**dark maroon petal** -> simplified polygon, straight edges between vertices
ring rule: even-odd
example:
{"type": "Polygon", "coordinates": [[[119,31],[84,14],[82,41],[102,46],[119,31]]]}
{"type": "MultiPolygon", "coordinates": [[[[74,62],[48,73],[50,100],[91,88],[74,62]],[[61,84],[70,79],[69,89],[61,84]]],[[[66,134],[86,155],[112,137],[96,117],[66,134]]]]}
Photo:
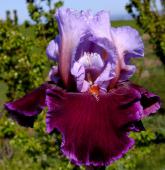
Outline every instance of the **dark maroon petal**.
{"type": "Polygon", "coordinates": [[[142,121],[137,121],[135,122],[128,123],[125,127],[126,129],[126,131],[131,131],[138,132],[146,130],[145,129],[143,125],[142,121]]]}
{"type": "Polygon", "coordinates": [[[141,96],[141,101],[140,99],[141,104],[143,107],[143,117],[149,116],[149,115],[157,112],[160,108],[160,97],[150,92],[149,92],[145,89],[144,88],[137,85],[132,85],[132,87],[140,92],[141,96]]]}
{"type": "Polygon", "coordinates": [[[8,110],[10,113],[11,118],[17,121],[17,123],[21,125],[21,126],[28,127],[33,127],[34,121],[36,120],[37,116],[38,115],[30,116],[25,116],[21,114],[17,113],[19,112],[13,111],[12,111],[8,109],[8,110]]]}
{"type": "Polygon", "coordinates": [[[27,127],[29,126],[32,127],[35,119],[36,119],[37,116],[42,110],[46,105],[45,104],[46,89],[51,85],[47,83],[46,83],[42,85],[41,86],[30,93],[19,99],[15,101],[11,102],[5,104],[5,108],[10,112],[12,118],[16,120],[19,124],[24,126],[27,127]]]}
{"type": "Polygon", "coordinates": [[[97,98],[87,93],[67,93],[61,89],[58,88],[48,89],[47,92],[46,100],[48,108],[48,111],[46,119],[47,126],[47,130],[49,133],[53,131],[54,128],[59,130],[63,134],[62,151],[73,163],[79,165],[85,164],[84,165],[105,166],[110,164],[121,157],[133,146],[134,140],[128,137],[129,131],[138,131],[142,130],[142,126],[138,123],[142,117],[143,111],[140,101],[141,96],[139,92],[133,88],[129,87],[119,87],[119,88],[106,94],[102,94],[97,98]]]}

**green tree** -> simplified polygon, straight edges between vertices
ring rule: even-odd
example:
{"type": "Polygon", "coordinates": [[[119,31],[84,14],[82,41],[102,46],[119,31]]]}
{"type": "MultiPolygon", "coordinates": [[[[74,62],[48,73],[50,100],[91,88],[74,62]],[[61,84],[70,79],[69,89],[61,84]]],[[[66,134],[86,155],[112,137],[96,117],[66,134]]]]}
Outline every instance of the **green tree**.
{"type": "Polygon", "coordinates": [[[23,95],[30,90],[36,87],[43,82],[45,78],[44,73],[47,61],[45,54],[44,52],[41,56],[40,52],[39,55],[34,52],[34,49],[37,48],[36,43],[31,37],[26,36],[22,33],[20,32],[18,27],[12,27],[8,26],[8,23],[2,22],[0,22],[0,61],[1,65],[0,70],[0,80],[1,80],[6,83],[6,84],[8,88],[7,95],[8,99],[14,99],[23,95]]]}
{"type": "Polygon", "coordinates": [[[165,65],[165,1],[163,0],[161,0],[161,8],[159,11],[156,4],[156,0],[130,0],[128,4],[126,6],[126,10],[131,14],[133,18],[135,18],[138,24],[144,31],[144,33],[148,33],[150,36],[150,41],[153,45],[157,55],[163,64],[165,65]]]}
{"type": "Polygon", "coordinates": [[[44,37],[50,39],[54,38],[57,34],[58,33],[57,28],[57,22],[55,22],[55,20],[54,15],[57,9],[63,5],[63,1],[59,1],[55,3],[52,2],[54,1],[48,0],[41,0],[37,1],[31,0],[27,0],[26,2],[27,4],[27,8],[30,16],[33,21],[35,22],[36,34],[39,37],[44,37]],[[46,8],[44,5],[46,2],[46,8]]]}

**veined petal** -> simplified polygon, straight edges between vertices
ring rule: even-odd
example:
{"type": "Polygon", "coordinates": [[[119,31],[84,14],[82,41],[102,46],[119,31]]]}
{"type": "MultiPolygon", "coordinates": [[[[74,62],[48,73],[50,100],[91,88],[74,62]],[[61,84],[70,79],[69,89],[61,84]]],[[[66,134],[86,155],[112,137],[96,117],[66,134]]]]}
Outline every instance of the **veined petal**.
{"type": "MultiPolygon", "coordinates": [[[[56,18],[58,22],[60,34],[60,50],[59,65],[59,69],[61,76],[65,86],[67,87],[71,78],[70,73],[70,68],[71,68],[74,61],[77,61],[76,57],[77,55],[78,47],[79,49],[81,43],[81,39],[85,39],[87,35],[91,35],[94,37],[106,39],[110,42],[111,40],[112,42],[110,31],[109,29],[110,25],[109,20],[109,16],[107,12],[103,11],[100,12],[95,15],[92,15],[90,11],[79,11],[62,8],[58,10],[56,14],[56,18]]],[[[80,56],[82,51],[78,53],[79,57],[80,56]]],[[[91,46],[87,48],[89,49],[91,46]]],[[[89,51],[84,51],[87,52],[89,51]]]]}
{"type": "Polygon", "coordinates": [[[73,56],[74,51],[79,42],[80,39],[84,34],[86,30],[86,25],[79,12],[74,10],[66,9],[61,8],[61,9],[58,10],[56,14],[56,18],[58,23],[61,42],[60,40],[60,50],[59,65],[59,69],[61,77],[65,86],[67,87],[69,84],[70,72],[71,64],[73,56]]]}
{"type": "Polygon", "coordinates": [[[100,68],[104,67],[104,63],[103,60],[102,60],[100,55],[96,53],[88,53],[84,52],[84,55],[81,57],[80,58],[78,61],[80,64],[87,68],[93,68],[102,69],[100,68]]]}
{"type": "Polygon", "coordinates": [[[109,84],[111,79],[115,77],[116,76],[115,71],[115,69],[117,57],[114,45],[106,38],[102,38],[96,37],[92,35],[86,35],[86,36],[82,38],[76,52],[76,61],[80,63],[80,65],[83,65],[85,69],[86,74],[88,69],[92,70],[96,73],[94,74],[90,74],[94,83],[100,86],[100,88],[105,89],[109,84]]]}
{"type": "Polygon", "coordinates": [[[137,30],[134,29],[128,26],[123,26],[121,27],[115,28],[111,28],[111,31],[114,42],[115,40],[116,47],[118,51],[118,53],[122,55],[124,58],[124,55],[130,55],[130,57],[143,57],[144,55],[144,45],[142,40],[137,30]]]}
{"type": "MultiPolygon", "coordinates": [[[[98,100],[93,96],[88,93],[68,93],[58,88],[48,89],[47,92],[46,103],[47,101],[48,110],[46,119],[47,125],[47,131],[50,133],[53,129],[57,129],[61,132],[63,137],[62,148],[63,153],[74,163],[78,165],[95,166],[106,166],[110,164],[114,161],[118,159],[130,149],[134,145],[134,140],[129,137],[128,134],[129,131],[138,131],[145,130],[140,120],[144,117],[145,112],[145,108],[143,102],[143,98],[141,90],[140,90],[134,86],[128,84],[128,86],[121,85],[109,93],[99,95],[98,100]]],[[[146,97],[146,104],[148,99],[146,97]]]]}
{"type": "Polygon", "coordinates": [[[20,125],[27,127],[29,126],[32,127],[37,115],[41,112],[46,105],[45,101],[46,93],[46,89],[50,87],[50,84],[46,83],[42,85],[41,86],[30,93],[19,99],[15,101],[11,102],[5,104],[5,107],[9,112],[12,118],[16,120],[20,125]]]}
{"type": "Polygon", "coordinates": [[[90,86],[89,81],[88,83],[85,79],[85,70],[84,66],[77,62],[75,62],[71,70],[71,74],[75,77],[77,86],[77,90],[81,92],[84,92],[88,90],[90,86]]]}
{"type": "Polygon", "coordinates": [[[128,26],[122,26],[124,27],[112,28],[111,27],[111,31],[114,42],[117,50],[120,62],[120,66],[121,72],[120,80],[127,80],[132,76],[135,71],[135,66],[131,65],[130,64],[130,58],[133,57],[143,57],[144,55],[144,47],[143,42],[137,30],[134,29],[128,26]]]}
{"type": "Polygon", "coordinates": [[[140,86],[133,84],[132,87],[140,92],[142,97],[141,98],[141,104],[143,107],[143,117],[146,117],[157,112],[160,108],[160,97],[148,91],[144,88],[140,86]]]}
{"type": "Polygon", "coordinates": [[[114,71],[115,71],[114,65],[109,62],[108,62],[103,71],[102,72],[95,81],[94,84],[100,85],[99,86],[100,88],[106,91],[108,86],[109,86],[110,80],[112,80],[115,76],[116,75],[114,71]]]}
{"type": "Polygon", "coordinates": [[[91,20],[90,22],[89,20],[89,27],[90,31],[95,37],[106,38],[110,41],[112,41],[111,34],[109,28],[111,27],[110,23],[110,19],[109,14],[107,11],[103,11],[103,10],[99,12],[96,15],[92,16],[90,16],[91,20]]]}
{"type": "Polygon", "coordinates": [[[136,66],[132,65],[126,65],[124,69],[121,69],[120,74],[119,81],[125,81],[132,77],[132,76],[136,71],[136,66]]]}

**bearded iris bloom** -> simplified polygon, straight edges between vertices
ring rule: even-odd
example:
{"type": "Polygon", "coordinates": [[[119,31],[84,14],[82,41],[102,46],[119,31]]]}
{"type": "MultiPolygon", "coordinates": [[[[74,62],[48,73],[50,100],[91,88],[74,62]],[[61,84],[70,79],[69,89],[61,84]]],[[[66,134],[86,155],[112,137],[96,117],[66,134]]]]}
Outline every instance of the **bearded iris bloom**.
{"type": "Polygon", "coordinates": [[[144,129],[141,119],[142,119],[156,112],[160,107],[160,101],[159,97],[143,88],[130,82],[129,78],[135,73],[136,67],[130,64],[130,58],[143,57],[144,53],[144,48],[142,40],[137,31],[130,27],[126,26],[115,28],[110,26],[108,13],[104,11],[99,12],[93,16],[90,11],[77,11],[69,9],[64,9],[60,8],[55,15],[58,22],[59,30],[59,35],[53,40],[49,44],[46,50],[48,58],[53,60],[59,64],[57,66],[53,66],[49,73],[50,81],[45,83],[35,90],[20,99],[5,104],[6,109],[10,112],[12,117],[18,121],[18,123],[26,127],[32,127],[36,117],[46,106],[48,109],[46,116],[46,129],[49,134],[55,129],[61,132],[62,138],[61,150],[66,157],[72,162],[77,165],[96,166],[107,166],[124,155],[134,144],[134,140],[129,137],[129,132],[132,131],[138,132],[144,129]]]}

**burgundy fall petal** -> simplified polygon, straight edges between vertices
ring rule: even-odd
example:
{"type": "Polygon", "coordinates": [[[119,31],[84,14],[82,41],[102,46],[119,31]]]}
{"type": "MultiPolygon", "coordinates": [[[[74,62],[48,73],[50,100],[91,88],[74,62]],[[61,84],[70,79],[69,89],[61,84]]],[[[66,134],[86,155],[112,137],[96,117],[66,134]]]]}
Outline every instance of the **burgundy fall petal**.
{"type": "Polygon", "coordinates": [[[141,96],[142,96],[140,101],[142,106],[143,106],[143,117],[146,117],[150,115],[151,114],[157,113],[155,112],[160,109],[160,97],[148,91],[144,88],[140,86],[136,85],[133,84],[132,87],[140,92],[141,96]]]}
{"type": "Polygon", "coordinates": [[[51,85],[47,83],[46,83],[42,85],[41,86],[30,93],[19,99],[15,101],[11,102],[5,104],[5,108],[10,112],[12,118],[16,120],[20,125],[27,127],[32,127],[35,119],[36,119],[37,116],[42,110],[46,105],[45,106],[46,89],[51,85]]]}
{"type": "Polygon", "coordinates": [[[93,96],[88,93],[67,93],[59,88],[47,89],[47,95],[46,100],[48,108],[48,111],[46,119],[47,127],[47,131],[50,133],[53,129],[57,129],[61,132],[63,136],[62,149],[63,153],[74,163],[78,165],[83,165],[105,166],[110,164],[114,161],[118,159],[130,149],[134,145],[134,140],[128,137],[129,131],[138,131],[145,130],[140,120],[143,118],[143,113],[145,110],[141,102],[143,97],[140,90],[129,85],[128,87],[122,86],[109,93],[105,94],[99,94],[99,101],[93,96]]]}

